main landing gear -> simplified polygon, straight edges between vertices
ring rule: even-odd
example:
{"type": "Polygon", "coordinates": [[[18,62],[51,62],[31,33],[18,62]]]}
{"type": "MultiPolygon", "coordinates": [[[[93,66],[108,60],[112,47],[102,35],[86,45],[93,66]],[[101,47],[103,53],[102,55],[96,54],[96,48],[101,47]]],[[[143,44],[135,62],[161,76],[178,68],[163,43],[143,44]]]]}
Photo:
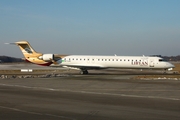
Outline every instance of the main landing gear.
{"type": "Polygon", "coordinates": [[[81,69],[80,74],[84,74],[82,75],[87,74],[88,74],[88,71],[86,70],[82,70],[81,69]]]}

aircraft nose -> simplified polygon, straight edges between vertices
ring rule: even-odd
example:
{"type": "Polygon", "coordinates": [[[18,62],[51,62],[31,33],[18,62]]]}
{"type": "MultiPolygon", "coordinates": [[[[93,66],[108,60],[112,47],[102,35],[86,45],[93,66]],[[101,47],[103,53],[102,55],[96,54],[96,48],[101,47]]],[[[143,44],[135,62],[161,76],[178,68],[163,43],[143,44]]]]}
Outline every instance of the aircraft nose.
{"type": "Polygon", "coordinates": [[[166,69],[167,69],[170,71],[174,69],[172,68],[176,67],[172,64],[168,62],[166,64],[166,69]]]}
{"type": "Polygon", "coordinates": [[[169,63],[168,66],[170,68],[174,68],[175,66],[173,64],[169,63]]]}

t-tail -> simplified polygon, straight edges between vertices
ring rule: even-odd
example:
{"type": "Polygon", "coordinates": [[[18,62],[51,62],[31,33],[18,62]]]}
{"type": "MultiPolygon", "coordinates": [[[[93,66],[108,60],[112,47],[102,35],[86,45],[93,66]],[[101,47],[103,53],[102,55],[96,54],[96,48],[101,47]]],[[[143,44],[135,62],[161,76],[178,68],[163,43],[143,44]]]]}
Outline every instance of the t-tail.
{"type": "Polygon", "coordinates": [[[8,44],[14,44],[18,46],[19,46],[19,47],[22,52],[24,56],[26,61],[36,64],[40,65],[47,66],[51,65],[54,61],[54,54],[45,54],[39,53],[34,50],[29,43],[30,42],[24,41],[17,41],[19,42],[11,43],[5,43],[8,44]]]}

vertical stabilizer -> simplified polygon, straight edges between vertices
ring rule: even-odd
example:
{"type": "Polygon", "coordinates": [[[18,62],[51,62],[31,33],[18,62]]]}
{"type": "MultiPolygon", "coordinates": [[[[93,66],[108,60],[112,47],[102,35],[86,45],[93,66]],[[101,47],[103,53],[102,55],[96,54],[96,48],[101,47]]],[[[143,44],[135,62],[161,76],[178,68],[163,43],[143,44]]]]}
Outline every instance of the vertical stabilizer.
{"type": "Polygon", "coordinates": [[[30,42],[24,41],[19,41],[14,43],[15,45],[16,43],[17,47],[18,45],[23,54],[26,60],[26,61],[31,62],[37,64],[42,64],[40,63],[44,64],[44,61],[39,59],[39,56],[42,56],[42,53],[39,53],[34,50],[29,43],[30,42]]]}
{"type": "MultiPolygon", "coordinates": [[[[5,43],[8,44],[14,44],[18,46],[19,46],[19,47],[22,52],[24,56],[26,61],[36,64],[46,66],[50,66],[48,65],[52,64],[52,60],[51,59],[53,58],[50,58],[52,57],[48,58],[48,60],[44,59],[46,60],[42,59],[43,58],[48,57],[51,55],[47,56],[46,54],[44,57],[43,56],[43,54],[41,53],[36,52],[31,46],[29,43],[30,42],[24,41],[17,41],[19,42],[11,43],[5,43]]],[[[52,54],[51,57],[52,56],[53,56],[52,54]]]]}
{"type": "Polygon", "coordinates": [[[24,41],[18,41],[20,42],[15,42],[16,45],[19,46],[20,49],[25,57],[30,55],[37,54],[35,55],[39,54],[38,55],[41,53],[38,53],[33,49],[29,43],[30,42],[24,41]]]}

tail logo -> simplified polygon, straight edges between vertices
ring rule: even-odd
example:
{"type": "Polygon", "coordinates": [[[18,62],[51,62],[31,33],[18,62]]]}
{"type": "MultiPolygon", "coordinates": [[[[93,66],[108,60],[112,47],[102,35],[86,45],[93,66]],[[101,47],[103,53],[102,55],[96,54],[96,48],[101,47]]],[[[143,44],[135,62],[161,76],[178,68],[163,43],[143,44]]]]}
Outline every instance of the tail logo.
{"type": "Polygon", "coordinates": [[[31,49],[28,45],[22,47],[24,48],[22,52],[25,53],[33,54],[31,53],[33,53],[31,49]]]}

